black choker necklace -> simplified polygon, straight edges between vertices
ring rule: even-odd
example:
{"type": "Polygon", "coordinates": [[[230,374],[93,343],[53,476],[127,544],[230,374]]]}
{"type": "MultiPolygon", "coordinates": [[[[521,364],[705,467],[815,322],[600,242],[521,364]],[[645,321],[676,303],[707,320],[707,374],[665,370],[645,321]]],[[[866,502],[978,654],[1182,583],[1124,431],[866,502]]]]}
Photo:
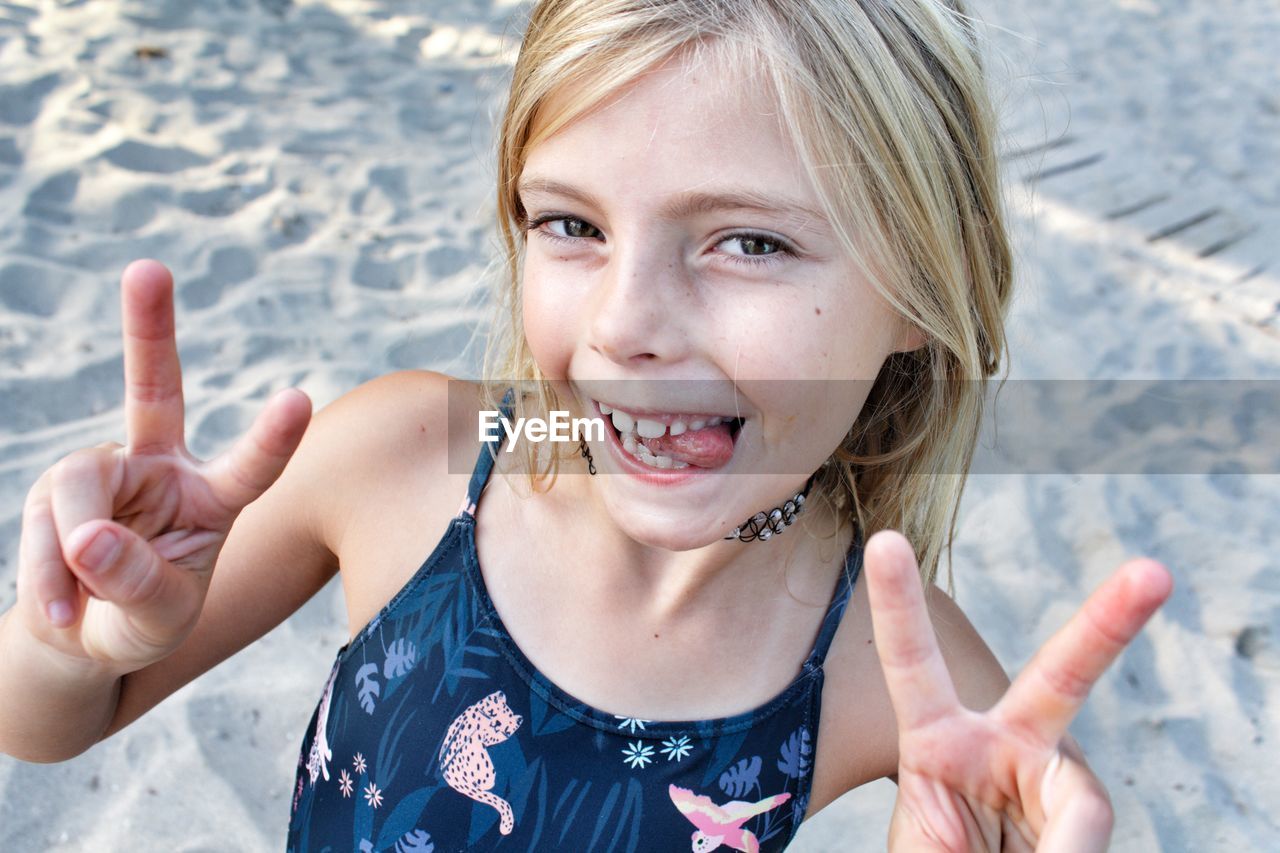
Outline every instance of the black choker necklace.
{"type": "Polygon", "coordinates": [[[811,477],[802,490],[784,503],[768,512],[758,512],[724,538],[726,540],[735,540],[743,542],[766,541],[775,535],[780,534],[795,521],[797,516],[804,506],[806,497],[812,483],[811,477]]]}
{"type": "MultiPolygon", "coordinates": [[[[780,506],[766,512],[762,511],[757,513],[726,536],[724,540],[734,540],[742,542],[765,541],[782,532],[795,521],[797,516],[804,507],[806,497],[813,483],[812,475],[799,492],[780,506]]],[[[594,475],[598,472],[585,440],[580,443],[580,452],[587,463],[589,474],[594,475]]]]}

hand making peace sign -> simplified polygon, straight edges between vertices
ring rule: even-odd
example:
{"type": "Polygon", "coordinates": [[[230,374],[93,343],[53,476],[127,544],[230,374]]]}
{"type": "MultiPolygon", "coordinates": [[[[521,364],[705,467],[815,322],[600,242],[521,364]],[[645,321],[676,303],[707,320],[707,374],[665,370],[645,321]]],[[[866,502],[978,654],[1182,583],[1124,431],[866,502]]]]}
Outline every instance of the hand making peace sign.
{"type": "Polygon", "coordinates": [[[286,391],[274,396],[246,434],[226,453],[206,463],[196,459],[186,450],[181,374],[174,332],[172,276],[160,263],[138,260],[125,271],[122,284],[127,446],[104,445],[70,454],[42,476],[30,492],[24,509],[16,608],[32,634],[70,657],[93,660],[121,674],[141,668],[172,653],[197,623],[218,552],[239,512],[276,480],[298,444],[310,418],[310,402],[300,391],[286,391]]]}
{"type": "Polygon", "coordinates": [[[1106,850],[1113,815],[1104,788],[1094,775],[1062,746],[1066,730],[1095,682],[1168,596],[1173,585],[1166,569],[1149,559],[1126,562],[1085,603],[1066,626],[1046,642],[996,706],[982,714],[961,706],[936,642],[912,549],[900,534],[885,531],[870,538],[864,555],[876,645],[897,720],[899,736],[898,795],[889,832],[890,849],[911,851],[1036,850],[1045,853],[1106,850]]]}

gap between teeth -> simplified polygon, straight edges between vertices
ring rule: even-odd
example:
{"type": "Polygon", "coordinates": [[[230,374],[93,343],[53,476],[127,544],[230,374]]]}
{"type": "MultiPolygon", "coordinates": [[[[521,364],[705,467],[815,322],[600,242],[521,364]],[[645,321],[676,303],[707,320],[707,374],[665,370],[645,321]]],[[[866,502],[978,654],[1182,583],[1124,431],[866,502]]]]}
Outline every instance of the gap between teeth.
{"type": "Polygon", "coordinates": [[[687,422],[678,419],[673,421],[669,426],[659,421],[633,417],[626,412],[612,409],[604,404],[599,404],[602,414],[610,415],[614,426],[621,433],[637,432],[642,438],[657,438],[668,433],[672,436],[677,436],[689,430],[697,430],[721,424],[728,419],[717,416],[706,419],[697,419],[687,422]]]}

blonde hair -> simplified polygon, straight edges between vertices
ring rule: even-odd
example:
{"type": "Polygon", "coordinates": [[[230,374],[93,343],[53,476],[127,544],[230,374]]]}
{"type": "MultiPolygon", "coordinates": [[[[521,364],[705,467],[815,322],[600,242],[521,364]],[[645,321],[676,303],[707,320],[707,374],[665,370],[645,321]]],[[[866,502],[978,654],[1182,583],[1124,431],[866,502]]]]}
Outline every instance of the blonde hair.
{"type": "MultiPolygon", "coordinates": [[[[914,545],[926,583],[934,580],[941,551],[950,547],[960,498],[978,434],[987,379],[999,371],[1005,347],[1004,320],[1012,283],[1012,261],[1003,215],[994,145],[996,121],[990,106],[974,25],[958,0],[547,0],[533,9],[515,70],[498,143],[498,217],[508,276],[502,296],[503,313],[486,358],[485,375],[492,383],[527,379],[535,390],[527,402],[544,412],[557,408],[554,392],[541,375],[524,338],[519,298],[525,214],[515,188],[531,149],[680,50],[690,50],[695,61],[722,60],[732,69],[758,68],[776,98],[781,117],[846,250],[890,305],[927,337],[921,349],[893,354],[885,362],[855,423],[815,479],[814,490],[867,535],[884,528],[900,529],[914,545]],[[568,93],[552,115],[546,107],[552,95],[568,93]]],[[[535,484],[557,472],[555,457],[530,460],[535,484]]]]}

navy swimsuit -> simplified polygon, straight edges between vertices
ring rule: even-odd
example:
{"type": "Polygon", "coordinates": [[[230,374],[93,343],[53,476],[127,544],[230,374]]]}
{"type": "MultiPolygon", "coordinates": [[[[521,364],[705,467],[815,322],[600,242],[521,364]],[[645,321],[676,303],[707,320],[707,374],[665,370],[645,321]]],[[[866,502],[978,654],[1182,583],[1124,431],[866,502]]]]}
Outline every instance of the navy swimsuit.
{"type": "Polygon", "coordinates": [[[661,722],[615,716],[585,705],[543,677],[513,641],[493,607],[477,559],[474,512],[494,461],[486,446],[473,473],[466,503],[424,565],[358,636],[341,649],[305,735],[292,800],[288,851],[386,851],[432,853],[473,850],[566,851],[778,851],[789,843],[805,815],[811,785],[823,679],[823,661],[861,566],[861,549],[855,541],[813,649],[791,684],[770,702],[749,712],[716,720],[661,722]]]}

